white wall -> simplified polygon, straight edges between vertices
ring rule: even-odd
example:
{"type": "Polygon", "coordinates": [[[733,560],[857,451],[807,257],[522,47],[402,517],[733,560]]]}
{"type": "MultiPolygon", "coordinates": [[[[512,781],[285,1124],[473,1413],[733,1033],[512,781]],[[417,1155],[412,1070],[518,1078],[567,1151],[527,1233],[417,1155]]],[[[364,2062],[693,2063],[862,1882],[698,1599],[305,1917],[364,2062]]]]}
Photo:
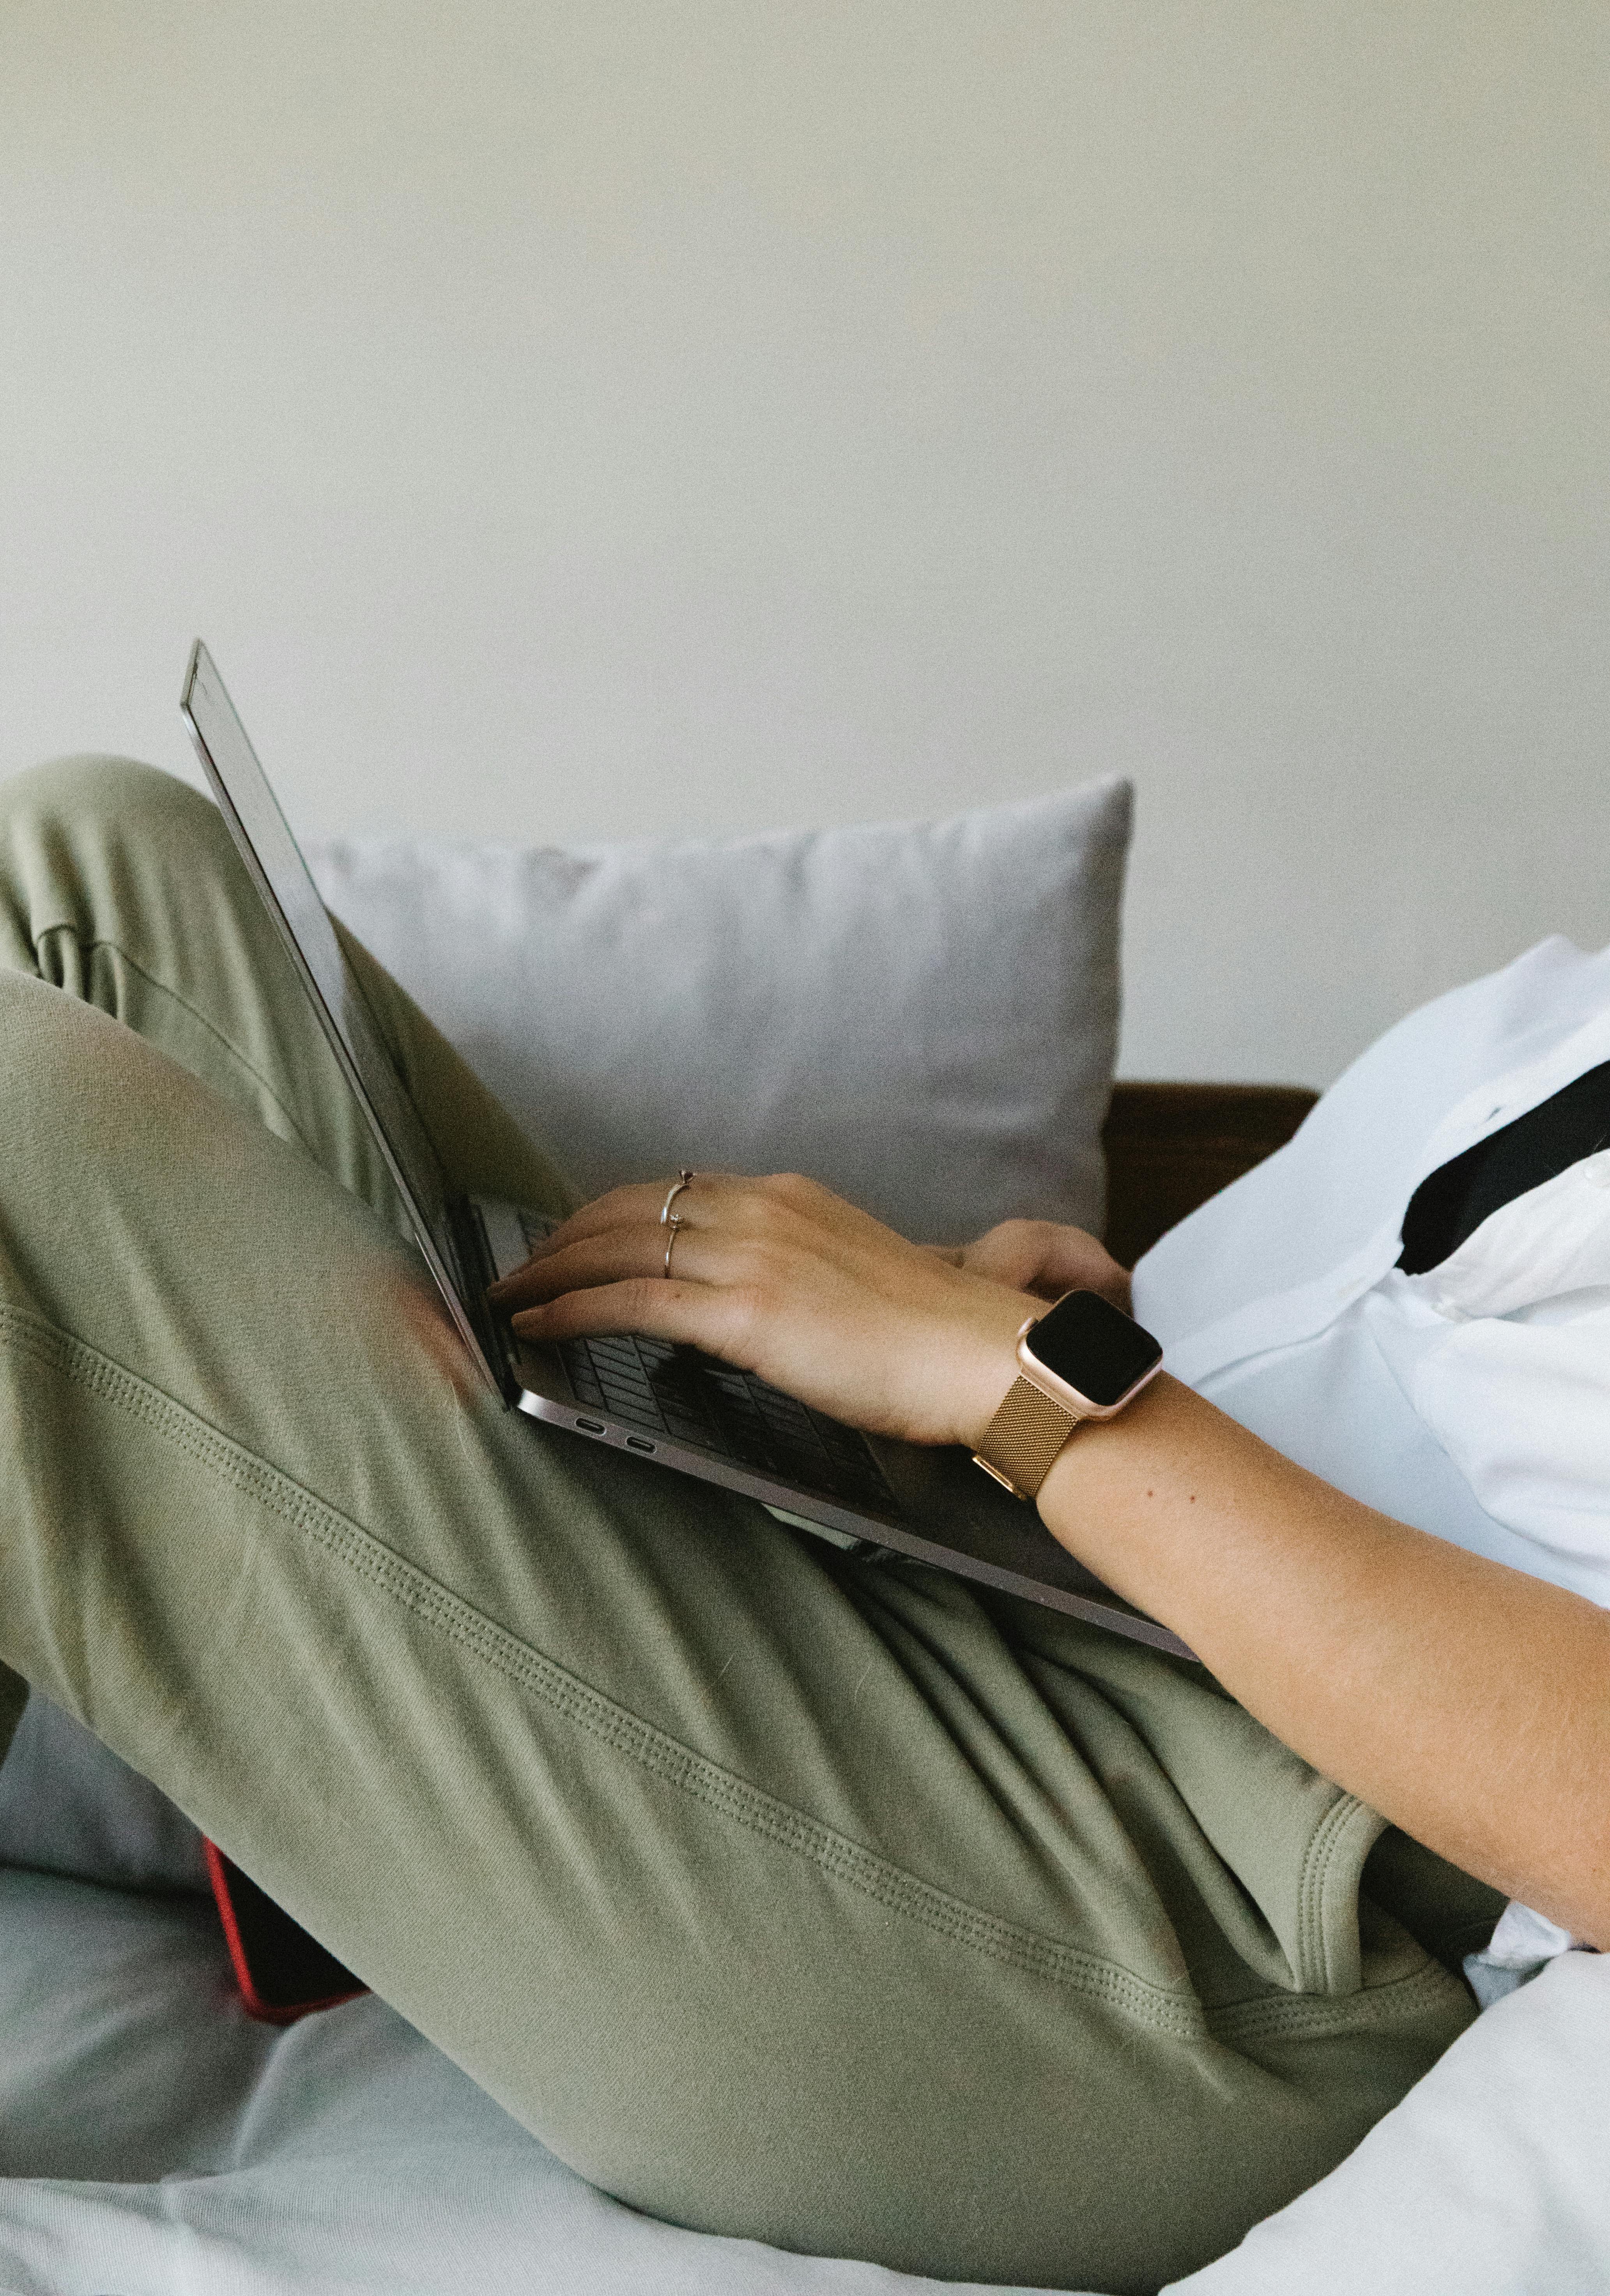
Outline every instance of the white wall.
{"type": "Polygon", "coordinates": [[[174,701],[190,636],[208,636],[298,824],[579,839],[928,813],[1123,767],[1140,784],[1128,936],[1128,1071],[1325,1079],[1397,1011],[1556,928],[1596,946],[1609,937],[1610,258],[1606,193],[1610,16],[1601,0],[5,0],[0,24],[0,766],[67,748],[110,747],[187,767],[174,701]]]}

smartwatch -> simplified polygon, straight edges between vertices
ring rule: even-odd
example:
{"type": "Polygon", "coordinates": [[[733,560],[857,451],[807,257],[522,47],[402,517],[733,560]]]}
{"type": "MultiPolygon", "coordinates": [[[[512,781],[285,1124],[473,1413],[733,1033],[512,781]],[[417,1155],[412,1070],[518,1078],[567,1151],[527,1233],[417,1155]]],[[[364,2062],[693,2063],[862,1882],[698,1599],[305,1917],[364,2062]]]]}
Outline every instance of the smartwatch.
{"type": "Polygon", "coordinates": [[[985,1430],[974,1457],[977,1464],[1020,1500],[1034,1500],[1055,1461],[1082,1421],[1114,1418],[1162,1368],[1163,1350],[1157,1340],[1127,1315],[1091,1291],[1068,1292],[1042,1316],[1026,1319],[1017,1337],[1019,1374],[985,1430]]]}

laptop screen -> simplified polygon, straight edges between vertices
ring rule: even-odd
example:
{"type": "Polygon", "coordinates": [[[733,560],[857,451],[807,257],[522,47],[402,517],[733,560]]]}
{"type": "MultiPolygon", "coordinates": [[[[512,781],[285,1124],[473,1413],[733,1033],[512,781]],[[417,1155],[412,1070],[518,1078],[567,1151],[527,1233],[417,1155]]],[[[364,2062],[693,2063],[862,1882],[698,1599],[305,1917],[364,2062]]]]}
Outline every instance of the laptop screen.
{"type": "Polygon", "coordinates": [[[443,1178],[434,1148],[393,1066],[367,1001],[343,954],[327,911],[207,648],[199,639],[192,650],[181,703],[211,787],[257,890],[281,931],[294,966],[379,1146],[455,1324],[489,1381],[497,1385],[469,1315],[471,1292],[446,1213],[443,1178]]]}

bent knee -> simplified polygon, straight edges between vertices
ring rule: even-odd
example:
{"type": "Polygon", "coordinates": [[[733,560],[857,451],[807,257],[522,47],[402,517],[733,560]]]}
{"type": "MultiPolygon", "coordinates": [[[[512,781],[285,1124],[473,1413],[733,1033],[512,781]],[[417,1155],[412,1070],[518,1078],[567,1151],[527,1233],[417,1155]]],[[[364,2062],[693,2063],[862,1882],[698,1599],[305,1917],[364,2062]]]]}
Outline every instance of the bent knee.
{"type": "Polygon", "coordinates": [[[136,833],[143,824],[160,824],[169,833],[199,828],[207,835],[218,819],[215,807],[200,791],[169,773],[126,757],[86,753],[51,760],[21,771],[0,783],[0,836],[11,837],[14,824],[59,824],[75,836],[136,833]]]}
{"type": "Polygon", "coordinates": [[[98,939],[158,882],[199,882],[222,865],[236,866],[222,817],[205,795],[171,775],[126,758],[79,755],[29,768],[0,784],[0,964],[30,969],[46,935],[64,930],[88,943],[98,939]]]}

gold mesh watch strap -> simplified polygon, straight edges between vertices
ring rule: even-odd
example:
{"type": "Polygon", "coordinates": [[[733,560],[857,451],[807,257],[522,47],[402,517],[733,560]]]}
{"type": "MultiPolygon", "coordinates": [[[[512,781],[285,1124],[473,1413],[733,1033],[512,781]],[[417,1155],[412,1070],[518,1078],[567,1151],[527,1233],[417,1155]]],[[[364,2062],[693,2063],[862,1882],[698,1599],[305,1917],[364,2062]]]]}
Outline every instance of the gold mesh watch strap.
{"type": "Polygon", "coordinates": [[[1025,1376],[1018,1375],[985,1431],[974,1459],[1019,1499],[1032,1500],[1081,1419],[1058,1405],[1025,1376]]]}

